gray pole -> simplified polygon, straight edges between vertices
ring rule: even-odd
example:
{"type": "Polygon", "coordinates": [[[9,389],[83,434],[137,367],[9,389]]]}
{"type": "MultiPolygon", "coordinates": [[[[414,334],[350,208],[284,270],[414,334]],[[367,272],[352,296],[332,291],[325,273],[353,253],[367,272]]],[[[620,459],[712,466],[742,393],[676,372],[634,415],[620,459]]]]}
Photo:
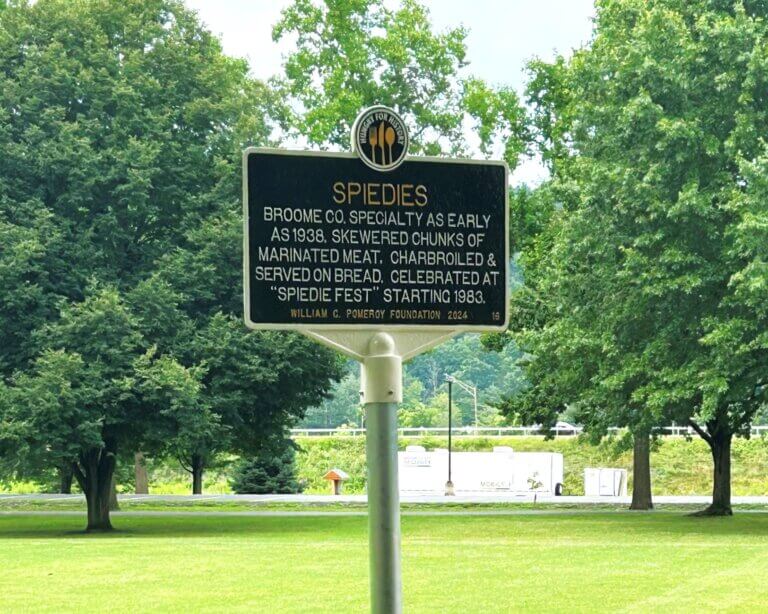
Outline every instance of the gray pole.
{"type": "Polygon", "coordinates": [[[455,493],[454,485],[452,481],[452,400],[452,385],[454,381],[454,377],[446,375],[446,380],[448,384],[448,479],[445,486],[445,496],[453,496],[455,493]]]}
{"type": "Polygon", "coordinates": [[[452,473],[451,471],[452,467],[451,463],[452,443],[452,380],[448,380],[448,484],[452,485],[452,473]]]}
{"type": "Polygon", "coordinates": [[[398,404],[402,399],[402,362],[392,337],[385,333],[376,333],[370,340],[367,354],[362,362],[361,377],[361,390],[366,419],[367,491],[368,504],[371,612],[375,614],[400,614],[402,610],[402,589],[401,584],[399,496],[397,454],[397,414],[398,404]]]}
{"type": "Polygon", "coordinates": [[[371,610],[374,614],[396,614],[402,612],[402,596],[400,576],[400,527],[397,464],[397,403],[368,403],[366,407],[366,451],[368,463],[368,479],[367,483],[369,530],[371,610]]]}

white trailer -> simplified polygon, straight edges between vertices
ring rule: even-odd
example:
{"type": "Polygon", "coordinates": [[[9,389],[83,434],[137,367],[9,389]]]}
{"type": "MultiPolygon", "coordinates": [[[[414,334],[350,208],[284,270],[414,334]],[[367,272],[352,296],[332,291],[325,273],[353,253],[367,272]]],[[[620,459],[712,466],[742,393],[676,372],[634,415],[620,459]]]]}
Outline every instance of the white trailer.
{"type": "MultiPolygon", "coordinates": [[[[496,492],[561,494],[563,479],[563,456],[558,453],[528,452],[514,452],[510,447],[497,447],[491,452],[451,452],[452,479],[456,493],[496,492]]],[[[448,478],[448,450],[439,449],[429,452],[420,446],[408,446],[405,451],[398,453],[400,492],[413,493],[443,492],[448,478]]]]}

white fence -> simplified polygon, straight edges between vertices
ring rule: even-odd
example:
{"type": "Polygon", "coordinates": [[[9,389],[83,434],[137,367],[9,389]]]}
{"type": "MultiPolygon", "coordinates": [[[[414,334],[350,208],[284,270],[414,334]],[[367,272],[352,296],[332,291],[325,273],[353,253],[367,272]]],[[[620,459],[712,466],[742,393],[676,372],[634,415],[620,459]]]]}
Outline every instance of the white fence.
{"type": "MultiPolygon", "coordinates": [[[[527,436],[542,435],[542,429],[537,426],[477,427],[468,426],[452,428],[452,436],[479,436],[486,437],[527,436]]],[[[309,428],[298,428],[290,430],[291,436],[309,437],[314,436],[348,436],[353,437],[365,435],[365,428],[337,428],[333,429],[309,428]]],[[[417,428],[398,428],[399,437],[448,436],[448,427],[419,427],[417,428]]],[[[668,426],[655,429],[663,436],[696,436],[695,432],[691,427],[683,426],[668,426]]],[[[582,433],[582,427],[574,426],[565,427],[559,426],[550,429],[558,437],[569,437],[576,436],[582,433]]],[[[752,426],[751,431],[752,436],[759,436],[768,435],[768,426],[752,426]]],[[[623,429],[612,427],[610,431],[617,432],[623,429]]]]}

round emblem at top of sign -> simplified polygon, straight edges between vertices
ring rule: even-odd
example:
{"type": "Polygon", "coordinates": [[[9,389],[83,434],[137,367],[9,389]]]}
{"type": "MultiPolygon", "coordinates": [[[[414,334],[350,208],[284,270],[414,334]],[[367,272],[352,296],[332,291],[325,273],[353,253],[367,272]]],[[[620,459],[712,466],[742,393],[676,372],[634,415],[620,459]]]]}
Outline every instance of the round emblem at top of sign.
{"type": "Polygon", "coordinates": [[[353,150],[367,166],[380,171],[390,171],[396,168],[406,159],[409,143],[409,137],[405,123],[396,112],[386,106],[375,106],[366,109],[359,114],[352,127],[352,144],[353,150]]]}

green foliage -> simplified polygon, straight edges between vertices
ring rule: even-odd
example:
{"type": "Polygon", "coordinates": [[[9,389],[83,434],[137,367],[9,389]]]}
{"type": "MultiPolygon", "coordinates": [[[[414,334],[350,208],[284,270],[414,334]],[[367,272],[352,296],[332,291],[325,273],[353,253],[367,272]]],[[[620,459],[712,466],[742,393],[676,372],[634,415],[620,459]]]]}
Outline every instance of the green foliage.
{"type": "Polygon", "coordinates": [[[240,149],[254,140],[265,142],[271,129],[263,111],[274,102],[270,92],[249,77],[246,62],[223,56],[219,41],[177,0],[9,2],[0,23],[0,284],[4,288],[0,301],[0,379],[9,380],[12,402],[0,419],[4,464],[17,475],[44,474],[51,468],[72,469],[89,502],[89,525],[108,529],[109,520],[92,518],[120,454],[129,455],[138,448],[158,454],[175,435],[184,440],[212,440],[223,430],[205,395],[207,366],[188,352],[194,323],[184,311],[188,298],[156,272],[157,260],[189,244],[189,236],[224,210],[238,210],[240,149]]]}
{"type": "Polygon", "coordinates": [[[285,426],[294,424],[308,407],[320,401],[326,393],[332,380],[339,377],[339,365],[332,353],[301,335],[272,331],[245,333],[239,318],[217,314],[208,320],[208,324],[196,337],[195,350],[206,366],[207,372],[204,381],[210,405],[229,429],[228,450],[248,454],[256,452],[273,437],[282,437],[285,426]]]}
{"type": "Polygon", "coordinates": [[[46,289],[55,294],[78,299],[86,277],[128,283],[153,267],[153,263],[213,209],[210,197],[221,180],[221,161],[234,157],[240,144],[232,141],[252,86],[244,62],[223,56],[219,42],[179,3],[169,0],[131,0],[119,4],[103,1],[90,3],[49,0],[32,4],[14,3],[5,11],[0,28],[0,108],[5,109],[0,134],[0,208],[14,224],[32,225],[32,211],[49,211],[61,238],[47,236],[50,254],[46,266],[57,273],[46,289]]]}
{"type": "Polygon", "coordinates": [[[66,467],[83,464],[85,452],[108,446],[114,453],[120,444],[127,446],[161,447],[166,436],[175,428],[174,413],[179,406],[193,407],[199,390],[199,380],[196,373],[188,371],[169,357],[156,357],[139,333],[134,319],[114,288],[95,291],[84,302],[65,307],[59,321],[40,331],[48,347],[35,361],[33,368],[16,376],[11,387],[3,388],[10,401],[4,410],[0,438],[16,444],[16,452],[6,461],[18,475],[33,475],[43,467],[66,467]]]}
{"type": "Polygon", "coordinates": [[[404,391],[404,399],[398,410],[398,426],[411,428],[424,427],[444,427],[448,425],[448,404],[447,393],[436,394],[424,403],[421,392],[423,388],[420,381],[415,380],[404,391]]]}
{"type": "Polygon", "coordinates": [[[44,288],[48,283],[48,275],[45,268],[46,244],[56,240],[56,231],[48,213],[43,212],[36,215],[29,226],[16,224],[6,220],[6,216],[0,208],[0,288],[4,289],[0,295],[0,338],[4,339],[0,351],[0,374],[7,374],[17,365],[22,364],[33,352],[34,346],[28,333],[51,315],[51,307],[46,305],[44,288]]]}
{"type": "MultiPolygon", "coordinates": [[[[478,335],[464,334],[452,339],[429,352],[413,359],[405,365],[404,396],[399,415],[400,425],[410,427],[447,426],[447,388],[443,376],[450,374],[478,388],[478,422],[482,425],[495,425],[503,421],[494,405],[503,397],[521,389],[524,384],[522,373],[516,364],[520,353],[510,344],[496,352],[486,350],[478,335]]],[[[359,401],[359,365],[349,360],[345,377],[331,389],[329,398],[307,412],[307,416],[300,425],[307,428],[334,428],[345,425],[359,427],[362,416],[359,401]]],[[[456,386],[454,390],[454,424],[459,426],[474,424],[474,410],[472,396],[456,386]]]]}
{"type": "Polygon", "coordinates": [[[768,377],[768,356],[759,340],[764,324],[760,310],[744,300],[740,274],[760,269],[762,256],[749,237],[760,239],[749,222],[764,206],[756,173],[748,173],[763,151],[761,137],[768,127],[762,83],[767,33],[763,7],[733,3],[621,0],[599,1],[594,37],[588,46],[550,64],[534,62],[528,91],[539,150],[553,171],[553,181],[542,188],[555,204],[548,223],[525,248],[522,259],[527,285],[513,296],[513,336],[528,355],[526,371],[532,387],[506,404],[505,411],[528,422],[553,423],[567,407],[599,438],[608,425],[626,425],[642,431],[662,421],[702,423],[702,437],[726,438],[747,428],[762,402],[761,385],[768,377]]]}
{"type": "MultiPolygon", "coordinates": [[[[478,335],[464,334],[447,341],[428,353],[418,356],[406,365],[407,378],[419,379],[423,387],[422,402],[447,409],[447,400],[431,400],[441,392],[446,392],[445,375],[451,375],[478,389],[478,412],[480,424],[497,424],[498,412],[494,406],[502,397],[513,394],[524,386],[523,374],[516,364],[520,355],[513,343],[499,352],[493,352],[485,349],[478,335]]],[[[471,395],[454,385],[454,423],[458,426],[474,424],[474,410],[471,395]]],[[[447,413],[443,424],[447,425],[447,413]]]]}
{"type": "Polygon", "coordinates": [[[212,421],[208,429],[193,427],[180,434],[173,444],[173,453],[189,467],[193,454],[208,462],[220,451],[252,455],[274,438],[282,438],[285,427],[294,425],[309,407],[316,406],[323,401],[333,382],[341,378],[343,362],[332,352],[299,335],[280,332],[249,332],[242,326],[242,219],[238,208],[224,208],[187,233],[185,246],[176,248],[160,259],[155,277],[148,281],[147,291],[165,298],[166,309],[154,321],[176,323],[177,334],[172,338],[159,329],[160,338],[168,338],[172,352],[202,370],[202,395],[212,421]]]}
{"type": "Polygon", "coordinates": [[[361,424],[362,414],[362,407],[360,403],[360,391],[359,378],[360,366],[356,361],[348,360],[344,369],[345,374],[330,390],[328,398],[324,399],[322,403],[308,409],[304,418],[300,423],[302,427],[311,428],[333,428],[345,426],[357,427],[361,424]]]}
{"type": "MultiPolygon", "coordinates": [[[[198,319],[211,317],[220,311],[227,314],[239,314],[242,310],[242,211],[234,205],[226,207],[207,218],[199,226],[187,231],[184,244],[164,255],[158,262],[156,275],[171,287],[180,299],[179,305],[189,317],[198,319]]],[[[241,196],[232,194],[232,200],[241,196]]]]}
{"type": "Polygon", "coordinates": [[[4,379],[18,372],[10,389],[14,407],[0,425],[0,438],[20,444],[6,447],[14,471],[27,472],[79,461],[86,450],[114,465],[115,455],[136,451],[211,457],[223,446],[254,451],[322,398],[337,367],[333,355],[294,335],[248,334],[237,317],[241,311],[240,155],[243,145],[269,143],[270,117],[281,106],[274,91],[249,77],[246,62],[223,55],[219,41],[202,27],[194,13],[175,0],[81,1],[43,0],[35,3],[11,2],[0,23],[0,285],[5,289],[0,297],[0,373],[4,379]],[[27,421],[23,412],[39,413],[27,421]]]}
{"type": "Polygon", "coordinates": [[[546,228],[555,212],[552,192],[548,183],[544,183],[536,189],[532,189],[524,185],[511,189],[509,197],[509,232],[510,252],[513,254],[531,249],[534,245],[535,241],[546,228]]]}
{"type": "Polygon", "coordinates": [[[295,464],[296,453],[291,441],[286,441],[281,445],[264,451],[256,457],[243,459],[235,466],[231,484],[232,490],[238,494],[292,494],[301,492],[301,487],[295,476],[296,469],[295,464]]]}
{"type": "Polygon", "coordinates": [[[464,155],[468,151],[462,128],[465,120],[475,125],[482,154],[489,154],[493,145],[500,142],[505,159],[513,168],[524,149],[524,116],[516,94],[509,88],[493,88],[476,78],[464,75],[466,30],[460,27],[437,33],[433,32],[427,9],[414,0],[404,0],[394,11],[382,0],[336,0],[320,3],[309,0],[296,0],[284,12],[272,31],[275,42],[289,36],[296,36],[296,48],[286,57],[284,78],[280,82],[291,108],[296,109],[287,120],[287,125],[315,145],[347,147],[352,123],[361,109],[374,104],[384,104],[398,111],[409,125],[413,152],[430,155],[445,153],[464,155]]]}

